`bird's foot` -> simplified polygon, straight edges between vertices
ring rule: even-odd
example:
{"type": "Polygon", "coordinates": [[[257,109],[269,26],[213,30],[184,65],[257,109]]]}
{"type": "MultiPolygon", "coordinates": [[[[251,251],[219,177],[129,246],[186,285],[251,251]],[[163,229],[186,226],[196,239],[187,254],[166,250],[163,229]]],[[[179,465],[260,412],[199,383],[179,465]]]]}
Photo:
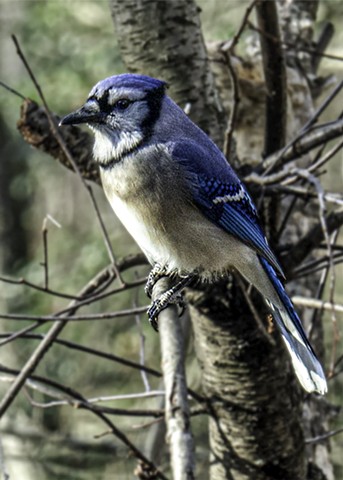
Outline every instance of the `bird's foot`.
{"type": "Polygon", "coordinates": [[[182,279],[168,290],[162,294],[155,300],[151,304],[147,311],[150,324],[151,324],[155,331],[158,331],[158,317],[160,312],[172,304],[177,304],[181,309],[180,317],[183,314],[185,307],[182,294],[182,290],[190,283],[193,278],[193,275],[182,278],[182,279]]]}
{"type": "Polygon", "coordinates": [[[147,296],[151,299],[152,295],[153,288],[157,281],[161,278],[165,276],[167,276],[167,271],[166,267],[156,263],[150,272],[144,289],[147,296]]]}

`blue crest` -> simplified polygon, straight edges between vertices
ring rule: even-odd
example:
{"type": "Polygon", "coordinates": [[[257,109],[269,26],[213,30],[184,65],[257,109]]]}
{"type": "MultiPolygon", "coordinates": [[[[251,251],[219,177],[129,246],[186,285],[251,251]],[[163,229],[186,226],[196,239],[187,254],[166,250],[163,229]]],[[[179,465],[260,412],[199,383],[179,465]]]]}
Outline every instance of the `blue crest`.
{"type": "Polygon", "coordinates": [[[99,82],[93,87],[92,92],[100,91],[104,91],[108,90],[112,88],[120,88],[137,89],[142,90],[146,92],[155,91],[159,91],[163,92],[168,84],[164,81],[150,77],[145,75],[137,74],[130,74],[126,73],[109,77],[99,82]]]}

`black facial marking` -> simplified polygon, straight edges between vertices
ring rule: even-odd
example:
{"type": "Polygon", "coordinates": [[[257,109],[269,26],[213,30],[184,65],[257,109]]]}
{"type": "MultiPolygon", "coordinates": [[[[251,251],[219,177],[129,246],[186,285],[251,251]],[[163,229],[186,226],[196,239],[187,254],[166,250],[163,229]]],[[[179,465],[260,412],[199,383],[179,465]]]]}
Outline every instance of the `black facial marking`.
{"type": "Polygon", "coordinates": [[[112,111],[113,107],[113,106],[108,103],[109,92],[107,91],[105,91],[103,95],[99,98],[93,95],[93,96],[89,98],[89,100],[93,100],[97,102],[99,105],[101,113],[102,112],[108,114],[112,111]]]}
{"type": "Polygon", "coordinates": [[[154,126],[160,115],[162,100],[164,96],[165,90],[165,86],[163,85],[160,87],[155,89],[148,92],[145,98],[147,103],[149,112],[147,116],[142,123],[141,127],[144,133],[145,140],[148,140],[151,136],[153,132],[154,126]]]}

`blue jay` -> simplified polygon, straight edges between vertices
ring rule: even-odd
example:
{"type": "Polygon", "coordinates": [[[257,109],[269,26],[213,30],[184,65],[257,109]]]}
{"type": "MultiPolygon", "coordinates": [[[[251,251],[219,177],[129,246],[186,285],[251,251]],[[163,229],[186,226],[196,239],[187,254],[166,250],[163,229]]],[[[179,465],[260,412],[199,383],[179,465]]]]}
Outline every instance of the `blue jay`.
{"type": "Polygon", "coordinates": [[[155,325],[158,315],[169,303],[177,301],[180,293],[194,278],[207,279],[217,278],[232,269],[237,271],[262,294],[270,308],[290,355],[298,379],[306,391],[324,394],[327,390],[325,375],[306,336],[300,320],[282,284],[282,270],[263,233],[253,201],[222,153],[204,132],[193,123],[183,111],[165,94],[166,82],[139,74],[122,74],[102,80],[93,87],[85,104],[79,109],[63,118],[59,125],[87,124],[95,134],[94,157],[99,164],[104,191],[115,213],[143,251],[153,267],[146,288],[148,295],[159,277],[166,275],[177,277],[177,283],[153,302],[148,312],[150,321],[155,325]]]}

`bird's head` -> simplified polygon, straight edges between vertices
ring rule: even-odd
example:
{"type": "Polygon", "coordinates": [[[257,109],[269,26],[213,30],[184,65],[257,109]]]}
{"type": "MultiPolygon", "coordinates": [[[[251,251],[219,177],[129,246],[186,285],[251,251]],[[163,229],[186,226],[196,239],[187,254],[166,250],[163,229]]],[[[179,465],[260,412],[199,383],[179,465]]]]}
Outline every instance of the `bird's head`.
{"type": "Polygon", "coordinates": [[[155,123],[159,116],[162,100],[164,96],[166,86],[165,82],[147,76],[135,74],[124,74],[113,76],[99,82],[93,87],[85,104],[79,109],[62,118],[59,125],[87,124],[95,133],[94,155],[96,160],[104,166],[113,161],[119,161],[125,155],[131,152],[150,137],[155,123]]]}

